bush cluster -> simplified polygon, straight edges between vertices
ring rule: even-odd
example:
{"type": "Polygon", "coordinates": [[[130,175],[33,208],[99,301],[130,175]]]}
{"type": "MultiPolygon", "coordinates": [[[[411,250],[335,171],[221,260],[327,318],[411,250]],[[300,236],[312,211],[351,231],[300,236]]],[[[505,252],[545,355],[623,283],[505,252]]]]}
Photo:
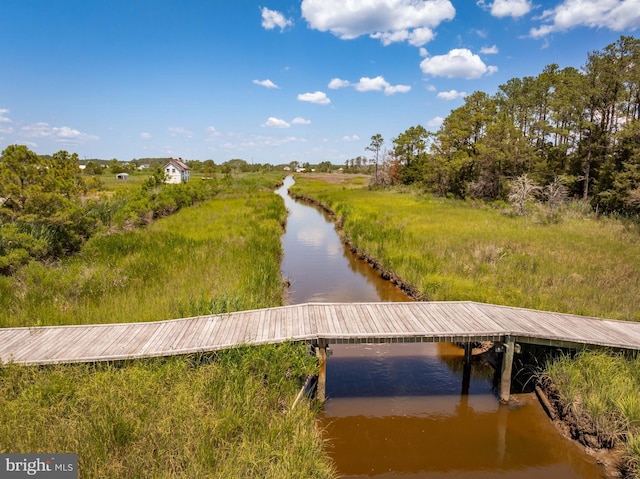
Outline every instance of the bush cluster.
{"type": "Polygon", "coordinates": [[[159,217],[169,215],[184,207],[216,195],[220,189],[218,181],[197,182],[174,185],[165,184],[163,172],[160,168],[138,188],[119,192],[110,198],[87,199],[88,183],[82,178],[77,155],[62,151],[50,156],[39,156],[25,146],[13,145],[6,148],[0,157],[0,274],[7,276],[31,261],[54,261],[79,251],[83,244],[98,232],[126,229],[144,225],[159,217]]]}

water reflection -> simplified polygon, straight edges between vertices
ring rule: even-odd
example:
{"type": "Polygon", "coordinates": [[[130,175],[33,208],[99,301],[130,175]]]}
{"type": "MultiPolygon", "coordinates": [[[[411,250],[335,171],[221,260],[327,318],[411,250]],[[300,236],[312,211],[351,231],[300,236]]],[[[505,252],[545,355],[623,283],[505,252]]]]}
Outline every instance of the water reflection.
{"type": "Polygon", "coordinates": [[[468,394],[461,394],[463,351],[451,344],[405,344],[401,345],[351,345],[335,346],[327,368],[327,400],[320,421],[329,439],[329,451],[342,477],[423,478],[471,477],[476,478],[534,478],[557,479],[604,478],[602,469],[576,445],[564,439],[549,421],[533,395],[516,395],[514,403],[508,406],[500,405],[494,393],[492,370],[479,364],[473,364],[468,394]]]}
{"type": "Polygon", "coordinates": [[[295,201],[287,193],[288,189],[294,182],[293,177],[286,177],[282,187],[275,192],[283,198],[289,214],[285,233],[282,238],[284,256],[281,268],[284,277],[291,281],[287,301],[290,305],[308,302],[393,301],[406,301],[410,299],[390,283],[381,279],[366,262],[358,260],[342,242],[331,219],[315,208],[295,201]]]}

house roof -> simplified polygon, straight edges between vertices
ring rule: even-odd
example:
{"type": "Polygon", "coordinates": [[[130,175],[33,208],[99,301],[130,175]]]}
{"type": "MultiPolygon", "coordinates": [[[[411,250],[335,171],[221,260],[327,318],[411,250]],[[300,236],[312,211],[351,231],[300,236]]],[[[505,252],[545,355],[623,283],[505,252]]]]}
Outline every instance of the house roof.
{"type": "Polygon", "coordinates": [[[170,158],[168,163],[165,165],[163,169],[166,169],[169,165],[173,165],[174,166],[180,171],[185,171],[190,170],[190,167],[188,166],[184,163],[183,162],[181,158],[177,159],[170,158]]]}

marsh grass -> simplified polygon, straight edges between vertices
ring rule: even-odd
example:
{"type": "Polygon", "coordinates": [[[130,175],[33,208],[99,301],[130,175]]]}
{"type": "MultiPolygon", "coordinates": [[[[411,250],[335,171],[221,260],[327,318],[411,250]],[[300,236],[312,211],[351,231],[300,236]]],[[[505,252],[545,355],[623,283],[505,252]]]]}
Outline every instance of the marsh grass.
{"type": "Polygon", "coordinates": [[[281,199],[272,190],[276,177],[259,177],[242,178],[237,184],[228,185],[215,199],[202,202],[142,228],[92,238],[77,256],[56,264],[48,265],[33,263],[22,269],[12,278],[0,278],[1,306],[0,327],[69,324],[148,321],[282,305],[284,289],[280,271],[282,224],[286,223],[286,211],[281,199]]]}
{"type": "Polygon", "coordinates": [[[42,368],[7,365],[0,368],[0,452],[78,452],[80,476],[84,478],[284,478],[332,478],[332,471],[322,450],[322,440],[314,425],[314,411],[308,407],[290,408],[300,383],[316,366],[302,345],[285,344],[278,346],[241,348],[208,356],[196,356],[141,360],[116,364],[58,366],[42,368]]]}
{"type": "Polygon", "coordinates": [[[611,446],[623,442],[627,452],[627,463],[633,477],[640,477],[638,466],[640,466],[640,405],[640,355],[631,358],[608,352],[580,352],[575,357],[563,356],[552,361],[547,366],[545,374],[558,388],[563,403],[573,413],[578,420],[586,424],[581,428],[592,433],[603,444],[611,446]]]}
{"type": "Polygon", "coordinates": [[[359,250],[379,260],[383,267],[412,286],[424,300],[467,300],[628,320],[640,320],[640,244],[636,233],[619,221],[596,217],[573,206],[568,209],[561,220],[545,224],[537,221],[535,216],[508,216],[500,209],[478,203],[435,198],[410,191],[374,190],[327,183],[308,177],[299,177],[292,191],[316,199],[338,215],[346,238],[359,250]]]}

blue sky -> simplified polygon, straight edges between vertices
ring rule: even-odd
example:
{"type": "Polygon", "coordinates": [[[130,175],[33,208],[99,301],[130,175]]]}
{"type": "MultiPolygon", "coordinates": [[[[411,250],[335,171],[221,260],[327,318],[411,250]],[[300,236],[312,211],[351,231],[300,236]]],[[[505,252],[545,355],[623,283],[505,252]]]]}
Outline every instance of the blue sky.
{"type": "Polygon", "coordinates": [[[556,62],[560,67],[584,65],[588,52],[600,50],[623,35],[637,35],[640,28],[640,0],[260,0],[0,0],[0,150],[11,144],[24,144],[41,155],[65,149],[83,158],[128,159],[172,156],[220,163],[236,157],[259,163],[319,162],[327,160],[337,164],[366,153],[372,135],[381,133],[388,148],[394,136],[419,123],[434,132],[450,111],[463,103],[464,95],[479,90],[492,94],[511,78],[539,74],[546,65],[556,62]]]}

